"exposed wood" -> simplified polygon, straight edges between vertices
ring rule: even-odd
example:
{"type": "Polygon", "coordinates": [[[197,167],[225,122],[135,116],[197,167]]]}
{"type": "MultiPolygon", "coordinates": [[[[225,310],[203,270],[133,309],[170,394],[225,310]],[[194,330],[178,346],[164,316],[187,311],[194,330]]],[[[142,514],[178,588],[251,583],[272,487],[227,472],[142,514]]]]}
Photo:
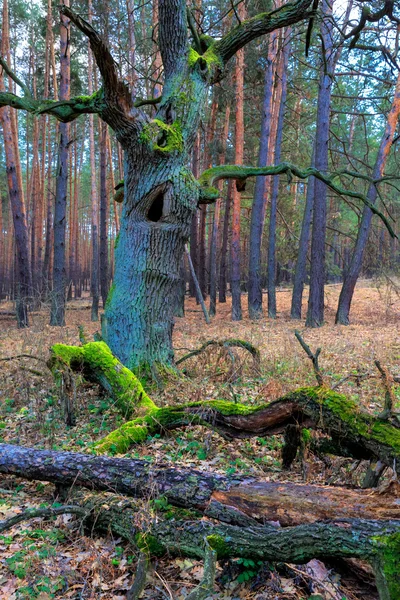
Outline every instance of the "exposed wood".
{"type": "Polygon", "coordinates": [[[299,525],[327,519],[372,519],[387,520],[400,519],[400,494],[397,484],[382,492],[367,490],[355,490],[337,487],[268,482],[243,476],[230,477],[203,472],[193,469],[163,466],[157,467],[146,461],[76,453],[34,449],[0,443],[0,472],[32,480],[49,481],[63,486],[82,487],[95,490],[110,490],[137,498],[146,498],[164,495],[172,505],[195,509],[220,521],[235,522],[243,515],[260,522],[279,521],[282,526],[299,525]]]}

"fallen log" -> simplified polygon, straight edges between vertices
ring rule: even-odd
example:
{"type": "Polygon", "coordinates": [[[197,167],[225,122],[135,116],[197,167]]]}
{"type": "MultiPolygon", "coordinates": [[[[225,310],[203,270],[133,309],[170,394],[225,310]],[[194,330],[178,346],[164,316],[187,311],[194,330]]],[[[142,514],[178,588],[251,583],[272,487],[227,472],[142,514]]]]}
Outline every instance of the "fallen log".
{"type": "Polygon", "coordinates": [[[354,518],[388,520],[400,519],[400,487],[395,483],[383,492],[301,484],[267,482],[259,479],[246,477],[231,477],[184,468],[156,466],[147,461],[76,453],[34,449],[0,443],[0,473],[11,474],[31,480],[49,481],[58,485],[110,491],[138,498],[151,498],[162,496],[172,505],[195,510],[220,521],[245,524],[278,520],[282,526],[297,525],[328,519],[349,519],[354,518]]]}
{"type": "Polygon", "coordinates": [[[388,420],[361,411],[355,402],[325,386],[301,388],[267,405],[253,407],[222,400],[196,402],[178,406],[158,408],[145,392],[135,375],[115,358],[104,342],[91,342],[80,347],[57,344],[53,346],[50,365],[54,372],[65,367],[83,374],[84,378],[102,385],[127,414],[139,413],[138,417],[124,424],[95,445],[97,452],[125,453],[131,445],[142,442],[150,435],[168,430],[199,424],[210,427],[224,436],[232,438],[273,435],[284,431],[288,425],[320,429],[329,434],[336,449],[344,455],[362,459],[380,460],[384,465],[395,468],[400,476],[400,424],[395,414],[388,420]]]}
{"type": "Polygon", "coordinates": [[[99,498],[90,497],[79,504],[85,511],[90,512],[91,528],[109,531],[137,545],[140,550],[148,555],[175,554],[204,559],[209,547],[215,552],[217,560],[237,557],[257,560],[303,564],[314,558],[326,559],[333,558],[354,558],[368,561],[373,567],[380,600],[400,600],[400,581],[398,575],[400,567],[400,521],[383,521],[355,519],[335,520],[283,528],[266,525],[258,525],[243,527],[226,524],[214,523],[209,520],[182,520],[178,515],[167,520],[153,519],[140,531],[136,526],[136,511],[128,502],[108,494],[99,498]]]}

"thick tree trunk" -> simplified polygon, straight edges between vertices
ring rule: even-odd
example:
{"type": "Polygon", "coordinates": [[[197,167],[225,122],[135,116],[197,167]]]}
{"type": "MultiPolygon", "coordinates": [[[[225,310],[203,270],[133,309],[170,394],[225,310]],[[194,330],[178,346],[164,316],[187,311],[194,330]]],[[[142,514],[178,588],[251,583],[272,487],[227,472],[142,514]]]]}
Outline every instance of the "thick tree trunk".
{"type": "MultiPolygon", "coordinates": [[[[360,225],[350,264],[345,275],[339,299],[338,307],[336,315],[336,323],[347,325],[349,324],[349,316],[351,303],[355,288],[362,266],[364,251],[368,240],[371,222],[373,214],[371,210],[368,206],[364,206],[360,225]]],[[[385,130],[380,145],[373,171],[372,176],[375,181],[382,177],[395,133],[400,112],[400,73],[397,82],[394,97],[391,109],[389,113],[385,130]]],[[[369,187],[367,196],[371,203],[375,204],[377,197],[377,186],[371,183],[369,187]]]]}
{"type": "MultiPolygon", "coordinates": [[[[128,503],[119,498],[112,498],[108,495],[105,499],[107,503],[106,510],[102,498],[95,501],[91,498],[80,505],[94,514],[89,519],[90,527],[113,533],[137,545],[142,552],[159,556],[163,554],[175,554],[205,559],[205,571],[207,567],[207,551],[204,547],[211,549],[216,559],[241,558],[263,561],[283,561],[291,563],[306,563],[314,558],[355,558],[368,561],[373,566],[380,600],[398,600],[400,591],[398,576],[400,565],[398,536],[400,527],[398,521],[385,522],[357,519],[308,524],[295,527],[281,528],[268,525],[241,527],[216,523],[208,520],[178,520],[183,517],[177,514],[175,519],[166,520],[154,519],[151,528],[142,533],[132,529],[132,524],[136,521],[135,512],[128,503]]],[[[205,591],[208,597],[212,592],[212,586],[205,591]]]]}
{"type": "Polygon", "coordinates": [[[139,166],[136,147],[125,150],[125,200],[121,218],[119,239],[115,251],[115,270],[114,281],[107,300],[102,327],[103,336],[115,355],[130,368],[139,369],[154,364],[173,366],[172,332],[176,298],[176,287],[180,280],[180,270],[185,244],[189,236],[192,216],[196,208],[198,194],[193,177],[184,165],[184,157],[178,156],[153,158],[149,163],[139,166]]]}

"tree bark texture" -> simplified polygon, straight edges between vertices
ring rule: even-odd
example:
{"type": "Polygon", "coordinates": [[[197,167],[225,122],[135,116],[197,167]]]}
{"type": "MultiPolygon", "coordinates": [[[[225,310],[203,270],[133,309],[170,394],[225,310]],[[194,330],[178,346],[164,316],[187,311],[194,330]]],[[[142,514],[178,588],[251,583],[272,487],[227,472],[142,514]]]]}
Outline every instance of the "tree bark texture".
{"type": "MultiPolygon", "coordinates": [[[[310,287],[306,325],[310,327],[319,327],[324,323],[325,253],[326,223],[327,205],[327,186],[321,181],[317,179],[314,183],[314,195],[312,229],[311,254],[310,287]]],[[[315,168],[323,172],[327,172],[328,164],[328,150],[332,84],[334,72],[334,60],[332,12],[331,0],[322,0],[322,9],[321,35],[324,42],[324,54],[319,83],[316,136],[315,168]]]]}
{"type": "Polygon", "coordinates": [[[312,523],[329,519],[374,519],[382,521],[400,520],[399,491],[396,485],[385,492],[303,484],[270,482],[243,476],[231,477],[185,468],[163,466],[155,467],[147,461],[59,451],[41,450],[0,443],[0,472],[32,480],[48,481],[65,486],[82,487],[94,490],[108,490],[139,498],[151,498],[163,496],[174,506],[195,509],[207,516],[223,522],[246,524],[278,520],[282,527],[312,523]]]}
{"type": "MultiPolygon", "coordinates": [[[[262,295],[261,272],[261,248],[267,200],[265,176],[256,178],[251,214],[249,246],[249,270],[248,293],[248,303],[249,317],[254,320],[262,318],[262,295]]],[[[258,162],[259,167],[266,166],[268,162],[272,115],[272,101],[277,52],[279,35],[275,30],[270,37],[264,83],[264,94],[258,162]]]]}
{"type": "MultiPolygon", "coordinates": [[[[54,244],[53,283],[50,324],[54,326],[65,326],[66,290],[66,230],[68,183],[69,132],[69,123],[59,123],[59,141],[54,222],[54,244]]],[[[60,34],[60,61],[61,65],[60,74],[60,100],[68,100],[70,96],[70,19],[65,15],[61,13],[60,34]]],[[[65,6],[69,6],[69,0],[64,0],[65,6]]]]}

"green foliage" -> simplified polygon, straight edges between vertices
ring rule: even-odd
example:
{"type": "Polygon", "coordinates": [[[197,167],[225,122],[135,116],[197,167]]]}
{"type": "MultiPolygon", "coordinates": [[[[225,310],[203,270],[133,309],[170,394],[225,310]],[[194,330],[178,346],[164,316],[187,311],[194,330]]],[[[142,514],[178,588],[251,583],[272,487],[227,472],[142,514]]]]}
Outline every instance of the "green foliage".
{"type": "Polygon", "coordinates": [[[237,565],[241,565],[242,569],[241,573],[238,575],[237,580],[240,584],[248,581],[252,579],[258,572],[263,564],[263,562],[259,561],[255,562],[254,560],[246,558],[240,558],[235,561],[237,565]]]}

